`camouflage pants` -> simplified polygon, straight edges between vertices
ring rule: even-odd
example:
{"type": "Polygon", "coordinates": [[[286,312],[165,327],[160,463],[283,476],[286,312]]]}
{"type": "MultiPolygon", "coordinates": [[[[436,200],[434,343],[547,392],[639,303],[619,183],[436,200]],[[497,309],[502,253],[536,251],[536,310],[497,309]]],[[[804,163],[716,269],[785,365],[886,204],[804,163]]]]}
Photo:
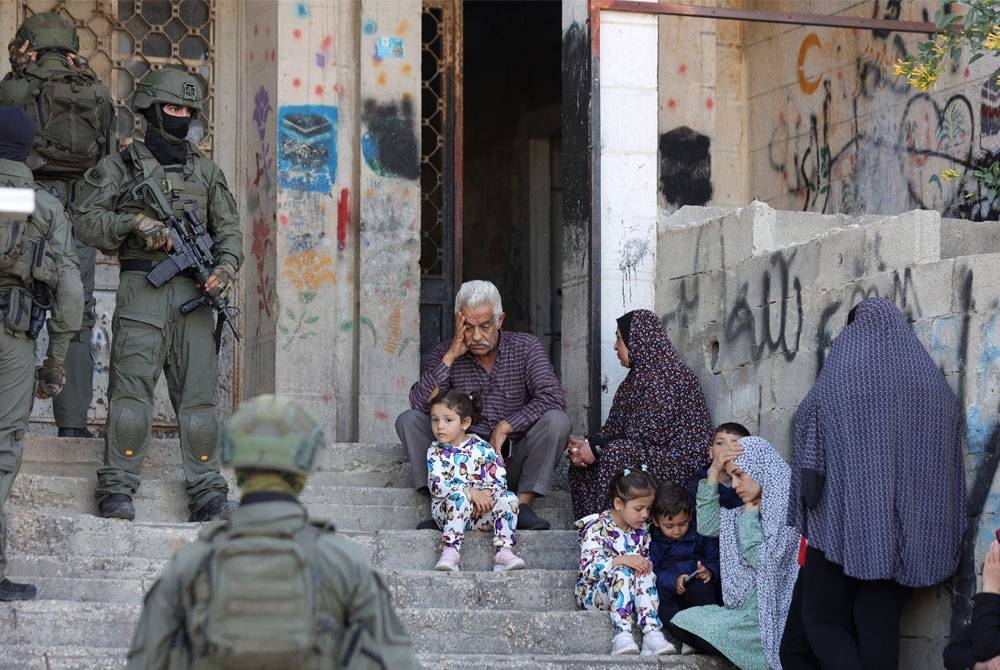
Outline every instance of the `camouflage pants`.
{"type": "Polygon", "coordinates": [[[12,335],[0,326],[0,396],[3,400],[0,404],[0,581],[5,577],[7,565],[6,550],[7,522],[4,506],[20,467],[23,453],[23,437],[29,424],[34,388],[35,342],[22,335],[12,335]]]}
{"type": "Polygon", "coordinates": [[[213,337],[213,311],[205,305],[184,316],[179,310],[181,305],[201,295],[201,291],[191,279],[177,277],[158,289],[154,288],[141,272],[122,272],[117,293],[117,305],[112,324],[113,332],[108,393],[109,409],[103,467],[98,470],[97,497],[121,493],[133,495],[139,486],[141,465],[150,440],[154,403],[154,391],[161,372],[165,375],[170,398],[179,423],[183,470],[191,509],[197,509],[215,495],[228,493],[228,486],[221,474],[217,444],[219,425],[214,396],[217,379],[217,359],[213,337]]]}

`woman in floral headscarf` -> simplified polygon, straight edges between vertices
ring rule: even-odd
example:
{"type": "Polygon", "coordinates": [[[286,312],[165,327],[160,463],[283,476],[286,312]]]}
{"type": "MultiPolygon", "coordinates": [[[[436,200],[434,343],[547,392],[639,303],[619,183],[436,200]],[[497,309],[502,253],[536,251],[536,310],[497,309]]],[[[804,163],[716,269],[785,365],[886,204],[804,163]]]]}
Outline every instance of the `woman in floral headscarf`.
{"type": "Polygon", "coordinates": [[[743,670],[781,670],[779,650],[798,571],[797,554],[800,536],[787,522],[790,468],[765,439],[753,436],[739,439],[743,452],[733,457],[724,451],[717,453],[706,480],[700,480],[697,497],[697,530],[700,535],[719,537],[721,573],[724,606],[711,605],[689,608],[676,614],[670,622],[671,633],[681,641],[706,651],[717,650],[743,670]],[[734,509],[720,508],[717,479],[723,469],[731,477],[734,489],[745,504],[734,509]]]}
{"type": "Polygon", "coordinates": [[[609,483],[616,472],[645,463],[657,482],[674,482],[685,486],[707,460],[707,449],[712,439],[713,429],[705,399],[696,376],[681,358],[669,340],[658,318],[650,310],[636,310],[619,317],[615,350],[621,363],[629,372],[618,388],[606,423],[599,433],[588,440],[571,436],[567,453],[571,461],[570,482],[575,518],[598,513],[606,508],[609,483]]]}

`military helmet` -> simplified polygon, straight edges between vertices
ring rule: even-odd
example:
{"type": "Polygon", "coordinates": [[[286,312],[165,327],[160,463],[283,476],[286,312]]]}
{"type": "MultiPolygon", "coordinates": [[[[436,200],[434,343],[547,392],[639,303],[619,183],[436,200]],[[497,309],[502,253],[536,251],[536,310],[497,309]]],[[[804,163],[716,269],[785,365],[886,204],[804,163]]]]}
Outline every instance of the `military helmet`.
{"type": "Polygon", "coordinates": [[[132,109],[139,111],[145,110],[155,103],[170,104],[187,107],[195,111],[200,111],[202,107],[203,95],[202,87],[197,78],[190,74],[174,69],[153,70],[144,75],[138,84],[133,98],[132,109]]]}
{"type": "Polygon", "coordinates": [[[45,49],[56,49],[78,53],[80,48],[80,40],[77,31],[68,21],[58,14],[50,12],[36,14],[26,19],[20,26],[10,44],[9,49],[13,61],[26,39],[29,43],[27,51],[39,51],[45,49]]]}
{"type": "Polygon", "coordinates": [[[312,470],[318,449],[324,445],[324,436],[321,428],[311,414],[289,398],[273,395],[260,395],[242,403],[236,411],[223,425],[221,436],[222,445],[221,458],[223,464],[237,469],[241,468],[279,471],[305,476],[312,470]]]}

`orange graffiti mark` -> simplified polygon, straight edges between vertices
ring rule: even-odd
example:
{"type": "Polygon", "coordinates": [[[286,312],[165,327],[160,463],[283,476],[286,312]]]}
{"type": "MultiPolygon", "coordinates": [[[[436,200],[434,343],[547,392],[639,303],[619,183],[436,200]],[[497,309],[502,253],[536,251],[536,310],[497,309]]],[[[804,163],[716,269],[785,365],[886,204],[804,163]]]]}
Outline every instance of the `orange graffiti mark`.
{"type": "Polygon", "coordinates": [[[380,72],[377,77],[377,84],[384,87],[386,85],[387,79],[385,73],[386,72],[380,72]]]}
{"type": "Polygon", "coordinates": [[[801,44],[797,60],[797,71],[799,86],[803,93],[810,95],[817,90],[821,82],[821,77],[807,78],[805,71],[805,62],[808,56],[808,52],[813,48],[823,48],[818,36],[814,33],[809,33],[803,40],[801,44]]]}
{"type": "Polygon", "coordinates": [[[401,322],[402,318],[401,311],[401,307],[397,304],[393,309],[389,317],[389,328],[387,337],[383,349],[387,354],[396,354],[400,345],[401,331],[401,322]]]}
{"type": "Polygon", "coordinates": [[[336,283],[336,277],[333,271],[334,262],[331,257],[313,250],[309,250],[298,254],[290,255],[285,259],[284,266],[281,276],[289,278],[298,290],[316,291],[327,285],[336,283]]]}
{"type": "Polygon", "coordinates": [[[408,20],[404,19],[397,25],[395,33],[396,36],[402,36],[406,31],[408,27],[408,20]]]}
{"type": "Polygon", "coordinates": [[[401,72],[404,74],[410,74],[412,71],[412,66],[408,64],[406,64],[401,67],[401,72]]]}

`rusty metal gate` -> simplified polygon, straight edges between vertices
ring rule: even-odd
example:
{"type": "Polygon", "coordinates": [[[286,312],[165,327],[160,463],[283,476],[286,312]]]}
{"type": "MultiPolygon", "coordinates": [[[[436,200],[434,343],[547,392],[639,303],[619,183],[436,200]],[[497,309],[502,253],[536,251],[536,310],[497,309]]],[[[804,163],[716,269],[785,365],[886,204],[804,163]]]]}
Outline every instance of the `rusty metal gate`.
{"type": "Polygon", "coordinates": [[[453,296],[461,279],[462,179],[462,0],[424,0],[422,11],[422,112],[421,135],[421,240],[420,341],[421,359],[438,342],[453,335],[453,296]]]}

